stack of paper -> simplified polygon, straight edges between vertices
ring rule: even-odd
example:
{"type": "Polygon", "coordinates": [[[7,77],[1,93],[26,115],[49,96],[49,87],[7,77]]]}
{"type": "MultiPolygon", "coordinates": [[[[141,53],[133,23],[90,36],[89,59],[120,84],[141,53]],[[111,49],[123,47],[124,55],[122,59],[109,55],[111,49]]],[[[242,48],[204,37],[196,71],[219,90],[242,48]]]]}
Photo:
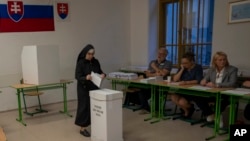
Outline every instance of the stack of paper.
{"type": "Polygon", "coordinates": [[[222,91],[225,93],[229,93],[237,95],[243,95],[250,94],[250,89],[242,88],[237,88],[232,90],[222,91]]]}
{"type": "Polygon", "coordinates": [[[112,78],[118,78],[131,80],[132,79],[137,79],[138,77],[139,76],[135,73],[131,73],[117,72],[111,72],[111,74],[110,72],[108,76],[112,78]]]}
{"type": "Polygon", "coordinates": [[[190,88],[200,90],[208,90],[213,88],[202,86],[197,85],[197,86],[188,87],[190,88]]]}
{"type": "Polygon", "coordinates": [[[155,82],[156,80],[156,78],[154,77],[148,77],[150,78],[141,79],[140,82],[146,83],[155,82]]]}
{"type": "MultiPolygon", "coordinates": [[[[170,82],[170,85],[180,85],[180,82],[170,82]]],[[[167,80],[166,81],[167,83],[167,80]]]]}

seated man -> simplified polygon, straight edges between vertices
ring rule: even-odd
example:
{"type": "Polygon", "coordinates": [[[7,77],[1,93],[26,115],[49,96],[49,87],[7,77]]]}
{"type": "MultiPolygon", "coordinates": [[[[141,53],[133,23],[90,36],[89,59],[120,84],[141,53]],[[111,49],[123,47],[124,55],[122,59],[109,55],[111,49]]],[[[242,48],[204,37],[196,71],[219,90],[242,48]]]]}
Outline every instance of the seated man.
{"type": "MultiPolygon", "coordinates": [[[[164,78],[162,79],[167,79],[167,77],[170,73],[172,68],[172,62],[167,60],[166,61],[166,57],[168,53],[169,52],[165,49],[167,48],[159,48],[158,53],[158,57],[156,60],[152,60],[149,64],[148,69],[149,70],[145,71],[146,77],[162,76],[164,78]]],[[[149,113],[150,109],[148,102],[149,97],[150,99],[151,94],[151,90],[149,89],[142,89],[140,93],[139,94],[140,101],[141,103],[142,109],[140,113],[140,114],[144,114],[149,113]]]]}

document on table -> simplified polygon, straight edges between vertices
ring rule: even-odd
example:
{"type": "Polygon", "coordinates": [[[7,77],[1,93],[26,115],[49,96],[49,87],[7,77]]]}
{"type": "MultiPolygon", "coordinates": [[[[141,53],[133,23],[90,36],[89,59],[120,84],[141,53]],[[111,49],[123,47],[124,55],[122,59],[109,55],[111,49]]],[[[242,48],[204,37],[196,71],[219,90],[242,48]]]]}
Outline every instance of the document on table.
{"type": "Polygon", "coordinates": [[[243,95],[250,94],[250,89],[242,88],[236,88],[236,89],[224,91],[222,92],[234,94],[237,95],[243,95]]]}
{"type": "Polygon", "coordinates": [[[203,86],[191,86],[193,87],[188,87],[190,88],[200,90],[207,90],[211,89],[211,88],[203,86]]]}
{"type": "Polygon", "coordinates": [[[173,85],[180,85],[180,83],[178,82],[171,82],[168,84],[173,85]]]}
{"type": "Polygon", "coordinates": [[[101,75],[97,73],[91,72],[91,78],[92,78],[91,80],[96,86],[100,87],[102,82],[102,80],[101,75]]]}

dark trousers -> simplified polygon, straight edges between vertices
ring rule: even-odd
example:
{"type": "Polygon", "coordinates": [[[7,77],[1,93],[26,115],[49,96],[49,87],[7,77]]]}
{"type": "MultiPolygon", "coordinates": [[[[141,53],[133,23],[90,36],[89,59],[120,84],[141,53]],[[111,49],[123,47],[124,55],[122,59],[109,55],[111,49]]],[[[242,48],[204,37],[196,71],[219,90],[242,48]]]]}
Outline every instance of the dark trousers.
{"type": "Polygon", "coordinates": [[[138,93],[141,105],[141,108],[145,110],[150,111],[150,107],[148,103],[148,101],[151,97],[151,89],[140,89],[142,90],[138,93]]]}
{"type": "MultiPolygon", "coordinates": [[[[151,89],[141,89],[141,91],[139,93],[139,97],[142,108],[143,109],[148,110],[146,111],[150,111],[150,107],[148,101],[151,97],[151,89]]],[[[155,110],[158,111],[159,107],[159,90],[156,89],[155,96],[155,110]]]]}
{"type": "MultiPolygon", "coordinates": [[[[193,100],[202,111],[204,116],[208,116],[209,115],[214,114],[214,109],[212,109],[209,105],[210,101],[211,102],[215,103],[216,102],[215,98],[198,97],[197,97],[193,97],[192,96],[193,100]]],[[[229,104],[229,97],[227,96],[222,96],[221,105],[221,112],[223,112],[229,104]]]]}

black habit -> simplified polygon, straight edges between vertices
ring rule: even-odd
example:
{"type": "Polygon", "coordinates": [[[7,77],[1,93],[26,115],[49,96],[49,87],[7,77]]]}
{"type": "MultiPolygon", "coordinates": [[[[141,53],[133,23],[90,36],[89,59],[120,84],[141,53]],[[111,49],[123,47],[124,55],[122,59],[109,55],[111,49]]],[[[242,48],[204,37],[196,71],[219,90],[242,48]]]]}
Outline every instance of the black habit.
{"type": "Polygon", "coordinates": [[[77,92],[78,100],[77,111],[76,115],[75,124],[82,127],[86,127],[90,125],[91,121],[89,120],[91,119],[90,114],[91,116],[90,109],[90,102],[89,91],[92,90],[98,89],[98,87],[90,80],[86,80],[86,76],[89,74],[91,74],[91,70],[92,71],[96,73],[101,74],[104,72],[101,69],[99,61],[93,57],[93,59],[91,60],[85,60],[87,52],[90,50],[95,48],[91,45],[87,45],[81,52],[78,57],[77,59],[77,63],[75,73],[75,77],[77,81],[77,92]]]}

